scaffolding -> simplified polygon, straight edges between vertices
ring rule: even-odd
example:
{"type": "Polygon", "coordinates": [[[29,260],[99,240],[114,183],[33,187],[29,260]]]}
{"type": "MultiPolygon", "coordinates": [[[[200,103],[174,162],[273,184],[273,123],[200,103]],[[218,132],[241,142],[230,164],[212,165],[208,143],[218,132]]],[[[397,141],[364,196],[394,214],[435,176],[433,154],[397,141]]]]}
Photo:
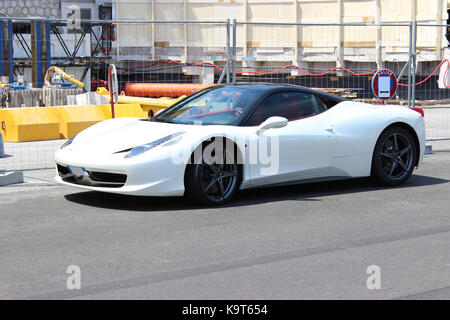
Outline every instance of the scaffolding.
{"type": "Polygon", "coordinates": [[[89,70],[94,70],[98,73],[104,73],[111,58],[112,41],[114,40],[114,25],[109,21],[90,21],[81,25],[81,29],[73,33],[74,42],[72,46],[68,44],[68,38],[64,36],[64,31],[67,27],[67,21],[59,19],[22,19],[0,18],[0,76],[7,77],[10,85],[17,81],[19,75],[23,75],[26,68],[32,68],[32,79],[33,87],[40,89],[43,85],[43,76],[48,68],[53,65],[64,68],[71,67],[82,68],[83,72],[80,81],[84,81],[89,70]],[[63,55],[52,55],[52,49],[51,39],[56,39],[63,52],[63,55]],[[80,49],[88,36],[89,40],[89,55],[80,53],[80,49]],[[14,53],[14,41],[24,51],[24,57],[18,57],[14,53]]]}

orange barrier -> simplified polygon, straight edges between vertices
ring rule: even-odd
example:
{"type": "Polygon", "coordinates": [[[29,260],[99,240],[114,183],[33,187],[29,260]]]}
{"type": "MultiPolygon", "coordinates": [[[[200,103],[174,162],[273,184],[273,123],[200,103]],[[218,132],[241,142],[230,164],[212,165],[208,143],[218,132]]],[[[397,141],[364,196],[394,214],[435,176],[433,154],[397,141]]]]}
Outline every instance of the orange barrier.
{"type": "Polygon", "coordinates": [[[159,83],[126,83],[125,88],[125,93],[127,96],[144,97],[171,97],[173,98],[185,95],[186,96],[201,90],[208,87],[213,86],[213,84],[181,84],[159,83]]]}

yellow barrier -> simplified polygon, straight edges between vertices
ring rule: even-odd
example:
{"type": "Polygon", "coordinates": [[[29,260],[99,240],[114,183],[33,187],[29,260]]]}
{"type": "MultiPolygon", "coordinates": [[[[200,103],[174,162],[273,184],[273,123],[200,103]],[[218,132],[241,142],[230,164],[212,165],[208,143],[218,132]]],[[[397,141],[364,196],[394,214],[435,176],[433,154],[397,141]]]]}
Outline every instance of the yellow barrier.
{"type": "MultiPolygon", "coordinates": [[[[70,138],[79,132],[96,123],[111,118],[111,105],[90,105],[88,106],[41,107],[29,108],[16,108],[0,109],[0,121],[3,138],[5,142],[18,142],[48,140],[70,138]]],[[[119,104],[115,106],[115,117],[131,117],[146,118],[147,114],[139,104],[119,104]]]]}
{"type": "MultiPolygon", "coordinates": [[[[31,141],[50,140],[63,138],[67,139],[72,137],[79,132],[96,123],[111,118],[111,105],[87,105],[85,106],[68,106],[37,108],[16,108],[0,109],[0,115],[1,131],[5,142],[18,142],[31,141]]],[[[130,117],[147,118],[150,109],[155,114],[160,110],[168,107],[185,97],[183,96],[176,99],[168,98],[147,98],[124,96],[119,96],[118,102],[115,106],[115,117],[130,117]]],[[[109,92],[104,88],[99,88],[96,92],[103,95],[110,101],[109,92]]]]}
{"type": "Polygon", "coordinates": [[[13,142],[30,141],[43,140],[60,139],[60,118],[59,111],[53,107],[45,108],[37,108],[16,108],[0,109],[0,119],[2,134],[5,142],[13,142]]]}
{"type": "MultiPolygon", "coordinates": [[[[155,115],[159,110],[167,108],[182,99],[186,97],[185,95],[175,99],[167,97],[157,98],[148,98],[128,96],[118,95],[118,104],[139,104],[147,117],[149,110],[152,110],[155,115]]],[[[103,95],[110,102],[110,97],[109,92],[106,88],[101,87],[97,89],[96,93],[103,95]]]]}
{"type": "MultiPolygon", "coordinates": [[[[63,115],[64,117],[61,121],[61,133],[64,138],[70,138],[79,132],[96,123],[107,119],[111,119],[111,105],[91,105],[89,106],[72,106],[62,107],[64,110],[63,115]]],[[[139,104],[121,104],[114,106],[115,110],[115,118],[124,117],[129,117],[146,118],[147,114],[142,110],[139,104]]]]}
{"type": "Polygon", "coordinates": [[[143,111],[148,116],[149,110],[152,110],[154,115],[160,110],[165,109],[172,105],[176,102],[184,98],[185,96],[180,97],[176,99],[166,98],[144,98],[138,97],[122,96],[118,96],[118,104],[131,104],[138,103],[141,107],[143,111]]]}

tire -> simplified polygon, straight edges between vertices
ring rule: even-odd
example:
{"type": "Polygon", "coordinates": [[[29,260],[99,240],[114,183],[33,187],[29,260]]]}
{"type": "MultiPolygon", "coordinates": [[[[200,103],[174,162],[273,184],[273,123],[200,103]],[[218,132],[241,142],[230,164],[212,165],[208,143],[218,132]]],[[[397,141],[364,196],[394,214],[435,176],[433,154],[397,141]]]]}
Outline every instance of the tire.
{"type": "Polygon", "coordinates": [[[383,185],[391,186],[398,185],[406,181],[411,175],[417,162],[418,152],[415,141],[410,132],[404,128],[399,126],[394,126],[386,129],[380,136],[376,144],[373,155],[372,162],[371,176],[376,183],[383,185]]]}
{"type": "MultiPolygon", "coordinates": [[[[242,166],[238,164],[236,153],[237,149],[234,144],[234,152],[227,151],[225,146],[221,146],[214,149],[214,157],[217,153],[220,158],[224,159],[226,154],[227,161],[208,161],[204,151],[198,164],[194,161],[193,157],[191,157],[191,163],[187,165],[185,176],[185,194],[190,200],[203,205],[221,205],[230,200],[238,189],[242,179],[242,166]]],[[[202,146],[202,151],[206,150],[207,143],[202,146]]]]}

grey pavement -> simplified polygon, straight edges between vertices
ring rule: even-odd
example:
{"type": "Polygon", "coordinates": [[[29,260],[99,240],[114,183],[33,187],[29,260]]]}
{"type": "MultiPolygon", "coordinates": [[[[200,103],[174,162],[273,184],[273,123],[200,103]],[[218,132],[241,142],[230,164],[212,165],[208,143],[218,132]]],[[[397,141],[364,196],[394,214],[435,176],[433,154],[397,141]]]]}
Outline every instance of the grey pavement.
{"type": "Polygon", "coordinates": [[[0,188],[0,299],[32,298],[45,299],[349,299],[450,299],[450,293],[450,184],[450,147],[442,141],[439,150],[426,156],[423,164],[405,185],[393,188],[379,187],[364,179],[242,191],[229,205],[217,208],[198,207],[181,198],[154,198],[123,196],[86,191],[53,184],[53,170],[24,171],[26,183],[0,188]],[[81,269],[81,290],[68,290],[66,286],[68,265],[78,265],[81,269]],[[367,267],[375,264],[381,269],[381,289],[369,290],[366,285],[367,267]]]}
{"type": "Polygon", "coordinates": [[[0,158],[0,170],[5,170],[9,171],[14,170],[27,170],[46,169],[54,167],[54,154],[67,139],[61,139],[58,140],[37,141],[16,143],[6,142],[4,144],[4,149],[5,157],[0,158]]]}

